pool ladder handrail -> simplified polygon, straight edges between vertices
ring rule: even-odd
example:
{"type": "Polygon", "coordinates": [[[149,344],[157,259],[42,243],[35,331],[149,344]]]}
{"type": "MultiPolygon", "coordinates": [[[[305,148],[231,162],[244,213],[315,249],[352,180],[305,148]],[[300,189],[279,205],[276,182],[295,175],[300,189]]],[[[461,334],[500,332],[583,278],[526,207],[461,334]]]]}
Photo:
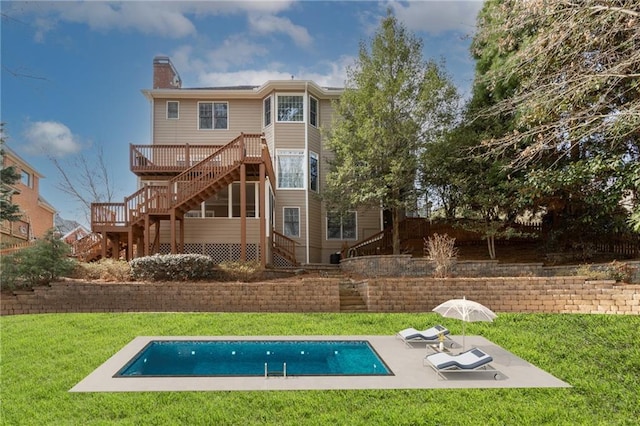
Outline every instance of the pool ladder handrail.
{"type": "MultiPolygon", "coordinates": [[[[268,365],[269,364],[265,362],[264,367],[264,375],[265,379],[269,377],[268,365]]],[[[282,377],[286,378],[287,377],[286,362],[283,363],[282,377]]],[[[270,374],[274,376],[278,375],[274,373],[279,373],[280,372],[274,371],[270,374]]]]}

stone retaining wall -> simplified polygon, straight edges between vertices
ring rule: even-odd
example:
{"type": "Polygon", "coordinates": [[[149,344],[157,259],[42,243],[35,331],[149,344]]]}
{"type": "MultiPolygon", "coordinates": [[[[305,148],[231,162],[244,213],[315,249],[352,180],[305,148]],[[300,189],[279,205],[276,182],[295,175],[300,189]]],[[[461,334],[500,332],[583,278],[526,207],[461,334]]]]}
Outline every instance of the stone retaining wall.
{"type": "Polygon", "coordinates": [[[447,279],[421,278],[389,279],[381,278],[368,280],[367,297],[369,310],[375,312],[429,312],[437,305],[449,299],[464,297],[479,302],[497,312],[558,313],[590,313],[631,314],[640,315],[640,285],[618,284],[614,281],[585,281],[584,277],[539,277],[501,278],[455,278],[447,279]]]}
{"type": "MultiPolygon", "coordinates": [[[[364,256],[341,259],[340,268],[347,273],[370,277],[432,277],[435,267],[433,262],[424,258],[415,258],[410,255],[386,255],[382,256],[364,256]]],[[[473,261],[459,261],[452,267],[452,275],[460,277],[543,277],[566,276],[574,275],[578,266],[567,265],[559,266],[545,266],[541,263],[502,263],[496,260],[489,260],[483,261],[475,260],[473,261]]],[[[640,261],[624,261],[636,271],[631,278],[632,283],[640,283],[640,261]]],[[[595,269],[606,269],[607,264],[593,265],[595,269]]]]}
{"type": "MultiPolygon", "coordinates": [[[[306,278],[253,283],[128,283],[122,284],[104,283],[62,282],[11,295],[3,294],[1,301],[1,315],[77,312],[336,312],[340,310],[339,289],[341,278],[306,278]]],[[[510,277],[506,278],[375,278],[354,283],[367,305],[369,312],[427,312],[448,299],[466,297],[484,304],[496,312],[640,314],[640,285],[618,284],[612,281],[585,281],[584,277],[510,277]]]]}
{"type": "Polygon", "coordinates": [[[54,283],[49,287],[38,287],[28,292],[17,292],[13,295],[3,295],[0,305],[2,315],[77,312],[334,312],[340,310],[338,279],[319,279],[309,279],[252,283],[106,283],[62,282],[54,283]]]}

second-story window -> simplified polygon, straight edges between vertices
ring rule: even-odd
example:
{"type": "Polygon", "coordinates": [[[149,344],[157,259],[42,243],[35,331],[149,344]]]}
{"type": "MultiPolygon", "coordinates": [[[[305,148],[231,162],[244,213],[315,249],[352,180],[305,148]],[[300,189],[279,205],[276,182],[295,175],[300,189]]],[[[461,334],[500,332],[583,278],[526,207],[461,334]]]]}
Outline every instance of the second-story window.
{"type": "Polygon", "coordinates": [[[292,150],[288,151],[282,150],[277,150],[277,171],[278,189],[304,189],[304,151],[298,150],[292,150]]]}
{"type": "Polygon", "coordinates": [[[318,125],[318,100],[310,96],[309,101],[310,101],[309,106],[309,122],[312,126],[317,127],[318,125]]]}
{"type": "Polygon", "coordinates": [[[304,97],[301,95],[277,95],[277,122],[304,122],[304,97]]]}
{"type": "Polygon", "coordinates": [[[228,102],[198,102],[199,116],[199,130],[214,129],[228,129],[228,102]]]}
{"type": "Polygon", "coordinates": [[[309,159],[309,188],[313,191],[318,192],[319,177],[318,160],[318,156],[315,152],[310,152],[309,159]]]}
{"type": "Polygon", "coordinates": [[[179,117],[179,102],[177,101],[167,101],[167,119],[178,119],[179,117]]]}
{"type": "Polygon", "coordinates": [[[264,101],[264,127],[270,126],[271,122],[271,97],[267,97],[264,101]]]}

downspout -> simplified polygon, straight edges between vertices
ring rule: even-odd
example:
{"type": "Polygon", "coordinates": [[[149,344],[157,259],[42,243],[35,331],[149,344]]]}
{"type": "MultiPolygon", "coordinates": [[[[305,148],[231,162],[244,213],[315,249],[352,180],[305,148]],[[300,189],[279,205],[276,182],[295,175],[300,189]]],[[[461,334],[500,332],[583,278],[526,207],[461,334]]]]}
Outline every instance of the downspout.
{"type": "Polygon", "coordinates": [[[303,103],[303,109],[305,112],[304,120],[305,130],[305,159],[306,163],[304,167],[307,172],[305,174],[305,222],[306,244],[306,263],[310,264],[310,254],[309,221],[309,189],[308,185],[309,179],[308,180],[309,169],[308,171],[309,163],[309,154],[308,131],[309,122],[308,121],[309,112],[308,80],[305,83],[305,95],[303,103]]]}

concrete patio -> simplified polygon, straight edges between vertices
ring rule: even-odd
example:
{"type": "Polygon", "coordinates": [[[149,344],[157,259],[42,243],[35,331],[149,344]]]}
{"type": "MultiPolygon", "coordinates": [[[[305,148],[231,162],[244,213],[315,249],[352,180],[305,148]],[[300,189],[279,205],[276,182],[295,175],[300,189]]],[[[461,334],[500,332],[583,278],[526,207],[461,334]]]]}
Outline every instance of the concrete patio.
{"type": "MultiPolygon", "coordinates": [[[[465,336],[465,348],[478,347],[493,357],[492,366],[499,371],[498,380],[494,379],[494,372],[464,372],[447,374],[446,380],[439,377],[433,369],[423,365],[424,357],[434,351],[428,347],[408,347],[404,342],[392,336],[198,336],[143,336],[137,337],[71,389],[70,392],[130,392],[153,391],[246,391],[360,389],[421,389],[482,388],[535,388],[570,387],[570,385],[529,363],[480,336],[465,336]],[[390,376],[317,376],[261,377],[191,377],[144,378],[140,377],[114,378],[115,374],[150,341],[160,339],[171,340],[368,340],[394,374],[390,376]]],[[[462,346],[462,336],[450,336],[456,344],[453,354],[459,352],[462,346]]]]}

